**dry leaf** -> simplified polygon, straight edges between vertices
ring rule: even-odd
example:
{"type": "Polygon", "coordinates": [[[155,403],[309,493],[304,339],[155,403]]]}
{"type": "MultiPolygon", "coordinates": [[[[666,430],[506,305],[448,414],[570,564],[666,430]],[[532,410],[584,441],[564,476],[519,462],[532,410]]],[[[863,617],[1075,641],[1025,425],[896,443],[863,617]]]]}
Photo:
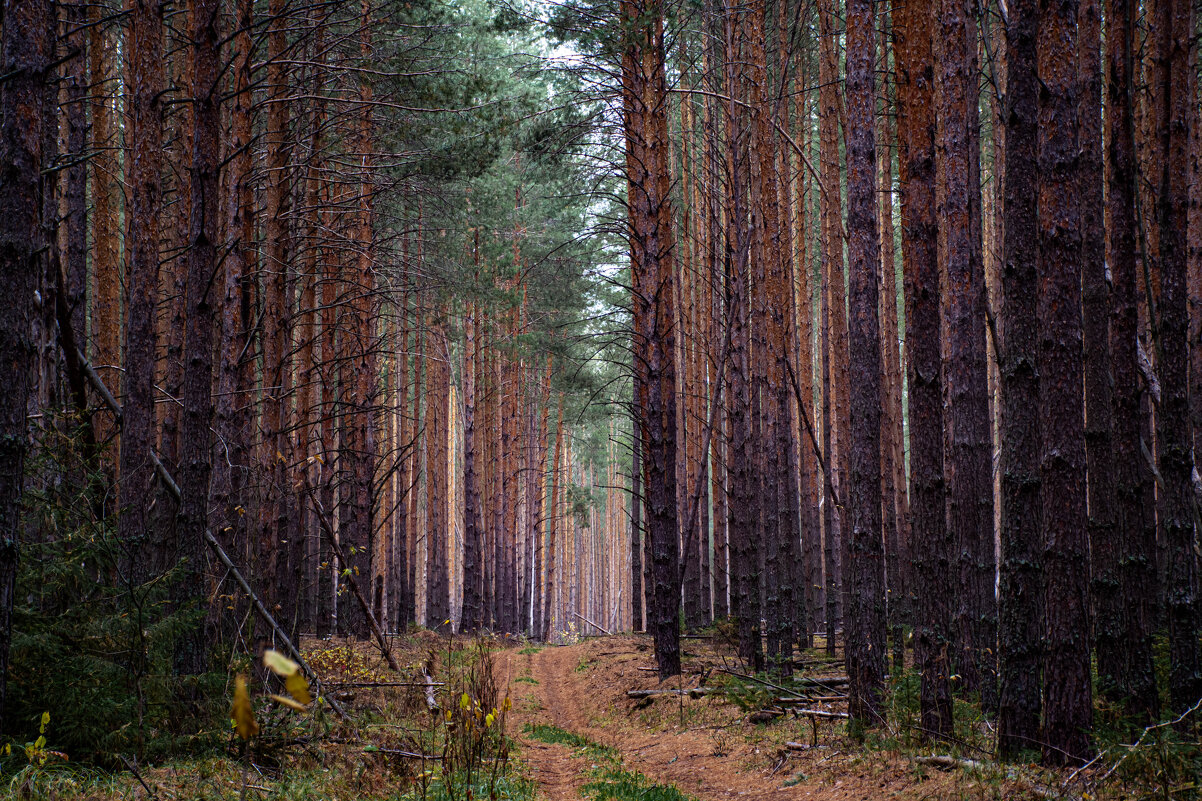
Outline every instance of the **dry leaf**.
{"type": "Polygon", "coordinates": [[[305,713],[309,711],[307,707],[297,701],[287,697],[273,694],[269,697],[277,703],[281,705],[300,712],[305,713]]]}
{"type": "Polygon", "coordinates": [[[277,651],[273,650],[266,650],[263,655],[263,665],[279,676],[286,678],[296,674],[299,670],[298,664],[277,651]]]}
{"type": "Polygon", "coordinates": [[[247,740],[258,733],[259,728],[254,716],[248,692],[244,675],[238,674],[235,680],[235,688],[232,711],[236,726],[237,733],[243,740],[247,740]]]}

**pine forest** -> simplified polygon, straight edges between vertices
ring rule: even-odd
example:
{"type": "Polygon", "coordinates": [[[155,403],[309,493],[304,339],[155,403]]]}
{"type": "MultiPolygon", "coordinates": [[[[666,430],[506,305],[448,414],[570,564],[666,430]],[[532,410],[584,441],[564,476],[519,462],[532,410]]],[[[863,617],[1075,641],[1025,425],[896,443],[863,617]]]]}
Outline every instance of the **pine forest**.
{"type": "Polygon", "coordinates": [[[1202,797],[1202,1],[1149,0],[0,0],[0,797],[24,799],[716,801],[720,799],[1194,799],[1202,797]]]}

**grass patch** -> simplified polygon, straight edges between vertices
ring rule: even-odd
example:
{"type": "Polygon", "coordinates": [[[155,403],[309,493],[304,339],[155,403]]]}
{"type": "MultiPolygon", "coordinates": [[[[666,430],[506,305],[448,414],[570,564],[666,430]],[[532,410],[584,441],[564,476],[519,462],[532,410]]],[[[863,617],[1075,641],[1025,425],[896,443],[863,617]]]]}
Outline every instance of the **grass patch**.
{"type": "Polygon", "coordinates": [[[537,654],[541,652],[542,648],[535,646],[531,645],[523,648],[518,651],[518,655],[533,655],[537,654]]]}
{"type": "Polygon", "coordinates": [[[580,792],[593,801],[666,801],[692,801],[692,797],[685,794],[674,786],[656,784],[641,773],[626,770],[620,767],[610,768],[600,767],[591,772],[597,776],[595,780],[583,786],[580,792]]]}
{"type": "Polygon", "coordinates": [[[584,755],[597,762],[587,773],[591,780],[581,788],[582,794],[591,801],[694,801],[674,786],[656,784],[642,773],[624,768],[620,754],[616,749],[598,744],[584,737],[548,724],[527,724],[523,731],[534,739],[551,744],[560,744],[583,750],[584,755]]]}
{"type": "Polygon", "coordinates": [[[545,743],[566,745],[575,748],[583,748],[611,758],[618,758],[617,750],[608,747],[599,745],[581,736],[549,724],[527,724],[523,727],[523,733],[530,735],[534,739],[545,743]]]}
{"type": "Polygon", "coordinates": [[[464,798],[493,799],[497,801],[534,801],[537,794],[537,784],[528,778],[512,773],[504,773],[495,777],[484,775],[472,775],[470,784],[464,775],[459,774],[449,777],[441,777],[432,783],[424,790],[418,785],[399,797],[399,801],[457,801],[464,798]]]}
{"type": "Polygon", "coordinates": [[[533,677],[527,676],[521,676],[514,679],[515,683],[525,683],[533,685],[538,685],[539,681],[533,677]]]}

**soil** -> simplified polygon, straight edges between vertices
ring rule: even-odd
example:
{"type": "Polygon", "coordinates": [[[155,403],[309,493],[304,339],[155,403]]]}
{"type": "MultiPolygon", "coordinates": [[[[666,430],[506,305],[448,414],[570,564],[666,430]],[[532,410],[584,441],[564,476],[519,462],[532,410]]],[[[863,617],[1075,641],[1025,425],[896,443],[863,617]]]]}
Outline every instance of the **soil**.
{"type": "Polygon", "coordinates": [[[547,723],[620,751],[625,769],[642,773],[657,784],[671,784],[700,801],[723,799],[818,799],[822,801],[849,801],[853,799],[1013,799],[1047,797],[1024,782],[1016,781],[994,771],[987,775],[931,769],[885,747],[868,748],[845,737],[841,726],[828,721],[818,723],[817,746],[798,751],[783,747],[788,740],[810,744],[814,734],[809,721],[786,718],[768,725],[749,723],[747,713],[720,697],[690,698],[672,694],[641,701],[627,698],[627,689],[692,688],[734,662],[711,646],[686,647],[685,676],[659,683],[649,637],[613,636],[565,646],[505,650],[498,654],[502,675],[507,675],[516,718],[512,731],[521,744],[520,758],[529,764],[530,776],[539,784],[541,797],[554,801],[579,800],[591,764],[580,749],[543,743],[523,733],[524,724],[547,723]]]}

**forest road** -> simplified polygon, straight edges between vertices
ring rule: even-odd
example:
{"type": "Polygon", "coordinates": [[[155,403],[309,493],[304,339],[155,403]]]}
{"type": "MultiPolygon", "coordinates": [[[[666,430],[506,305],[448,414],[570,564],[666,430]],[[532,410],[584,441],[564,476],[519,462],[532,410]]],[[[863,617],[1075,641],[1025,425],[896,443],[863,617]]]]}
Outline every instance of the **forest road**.
{"type": "Polygon", "coordinates": [[[500,674],[507,676],[516,720],[511,730],[521,745],[520,757],[529,764],[531,777],[539,784],[539,797],[555,801],[580,800],[580,788],[591,780],[587,774],[593,763],[576,748],[539,742],[523,730],[527,724],[549,724],[620,752],[624,769],[640,772],[657,784],[674,785],[691,797],[705,801],[736,798],[757,799],[850,798],[828,787],[782,786],[791,775],[787,768],[772,775],[762,768],[765,758],[742,746],[725,755],[716,755],[716,740],[712,729],[672,728],[663,732],[641,727],[624,694],[629,685],[605,656],[616,657],[628,665],[635,652],[615,644],[609,651],[597,653],[598,640],[577,645],[512,650],[499,654],[500,674]]]}

